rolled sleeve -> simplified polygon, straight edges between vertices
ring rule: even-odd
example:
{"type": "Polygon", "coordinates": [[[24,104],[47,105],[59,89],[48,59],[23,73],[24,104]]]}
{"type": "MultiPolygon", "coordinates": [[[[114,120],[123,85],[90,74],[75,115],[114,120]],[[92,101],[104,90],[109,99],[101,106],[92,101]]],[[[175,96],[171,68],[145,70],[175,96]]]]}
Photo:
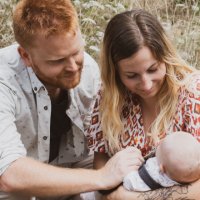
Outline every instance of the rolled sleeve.
{"type": "Polygon", "coordinates": [[[26,150],[21,140],[21,136],[17,131],[17,129],[15,123],[15,118],[17,101],[17,97],[14,92],[13,92],[5,85],[1,83],[0,84],[0,175],[2,175],[6,169],[10,166],[12,162],[18,159],[18,158],[26,156],[26,150]]]}

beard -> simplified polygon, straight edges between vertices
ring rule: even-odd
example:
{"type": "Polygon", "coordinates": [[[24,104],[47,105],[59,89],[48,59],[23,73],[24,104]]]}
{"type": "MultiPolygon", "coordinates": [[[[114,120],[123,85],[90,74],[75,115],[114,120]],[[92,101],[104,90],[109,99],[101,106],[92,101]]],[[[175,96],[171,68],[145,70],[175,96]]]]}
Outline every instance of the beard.
{"type": "Polygon", "coordinates": [[[43,83],[46,88],[54,88],[54,89],[58,88],[66,90],[72,89],[74,88],[80,83],[82,70],[83,68],[83,62],[79,62],[81,63],[78,63],[79,69],[75,72],[67,71],[61,72],[63,73],[58,76],[48,76],[48,74],[41,71],[38,65],[34,64],[31,66],[38,79],[43,83]]]}
{"type": "Polygon", "coordinates": [[[66,90],[74,88],[80,83],[81,79],[82,68],[80,69],[79,70],[79,71],[74,74],[75,73],[67,73],[61,78],[65,79],[59,84],[62,89],[68,89],[66,90]]]}

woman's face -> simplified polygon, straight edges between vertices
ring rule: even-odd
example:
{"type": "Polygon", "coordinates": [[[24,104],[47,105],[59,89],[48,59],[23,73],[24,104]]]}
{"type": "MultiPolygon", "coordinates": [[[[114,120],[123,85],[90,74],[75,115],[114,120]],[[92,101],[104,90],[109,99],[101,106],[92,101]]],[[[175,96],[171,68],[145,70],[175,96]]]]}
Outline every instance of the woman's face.
{"type": "Polygon", "coordinates": [[[135,54],[128,58],[120,60],[118,63],[119,69],[119,75],[122,82],[126,87],[129,90],[133,93],[139,95],[143,100],[147,100],[153,97],[155,97],[161,88],[164,81],[165,80],[166,68],[165,64],[160,62],[157,60],[155,58],[151,52],[149,48],[144,46],[135,54]]]}

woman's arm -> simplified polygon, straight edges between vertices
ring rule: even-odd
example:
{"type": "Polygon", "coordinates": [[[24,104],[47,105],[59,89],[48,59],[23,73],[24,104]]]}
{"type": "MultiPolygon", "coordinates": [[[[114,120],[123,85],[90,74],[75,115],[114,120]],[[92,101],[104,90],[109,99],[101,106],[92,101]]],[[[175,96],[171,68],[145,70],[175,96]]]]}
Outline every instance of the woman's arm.
{"type": "Polygon", "coordinates": [[[125,200],[123,199],[130,200],[147,200],[151,199],[156,200],[199,200],[200,196],[200,189],[199,191],[200,185],[200,180],[188,185],[179,186],[175,186],[168,188],[164,188],[152,191],[144,192],[132,192],[125,190],[122,186],[112,193],[106,196],[104,196],[103,200],[125,200]]]}

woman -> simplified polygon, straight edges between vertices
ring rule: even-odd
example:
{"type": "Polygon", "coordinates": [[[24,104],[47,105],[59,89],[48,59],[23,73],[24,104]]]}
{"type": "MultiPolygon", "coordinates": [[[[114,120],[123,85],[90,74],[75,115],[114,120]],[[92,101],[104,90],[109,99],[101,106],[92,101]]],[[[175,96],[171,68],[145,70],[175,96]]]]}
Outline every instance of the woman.
{"type": "MultiPolygon", "coordinates": [[[[154,152],[159,140],[163,138],[172,131],[183,131],[191,133],[200,142],[200,76],[197,70],[189,66],[177,55],[176,51],[160,23],[154,16],[143,10],[133,10],[119,14],[112,18],[107,27],[104,36],[101,59],[101,74],[103,83],[102,88],[99,93],[92,117],[92,124],[88,130],[88,135],[89,145],[95,148],[95,155],[94,166],[98,168],[104,165],[107,160],[115,153],[128,146],[133,146],[141,151],[143,157],[148,157],[154,152]]],[[[118,188],[123,195],[123,199],[140,199],[140,197],[118,188]]],[[[199,196],[195,193],[189,192],[200,182],[196,182],[191,188],[186,196],[193,198],[199,196]]],[[[120,199],[120,195],[116,193],[109,195],[109,199],[120,199]]],[[[176,199],[182,197],[181,194],[170,194],[176,199]]]]}

